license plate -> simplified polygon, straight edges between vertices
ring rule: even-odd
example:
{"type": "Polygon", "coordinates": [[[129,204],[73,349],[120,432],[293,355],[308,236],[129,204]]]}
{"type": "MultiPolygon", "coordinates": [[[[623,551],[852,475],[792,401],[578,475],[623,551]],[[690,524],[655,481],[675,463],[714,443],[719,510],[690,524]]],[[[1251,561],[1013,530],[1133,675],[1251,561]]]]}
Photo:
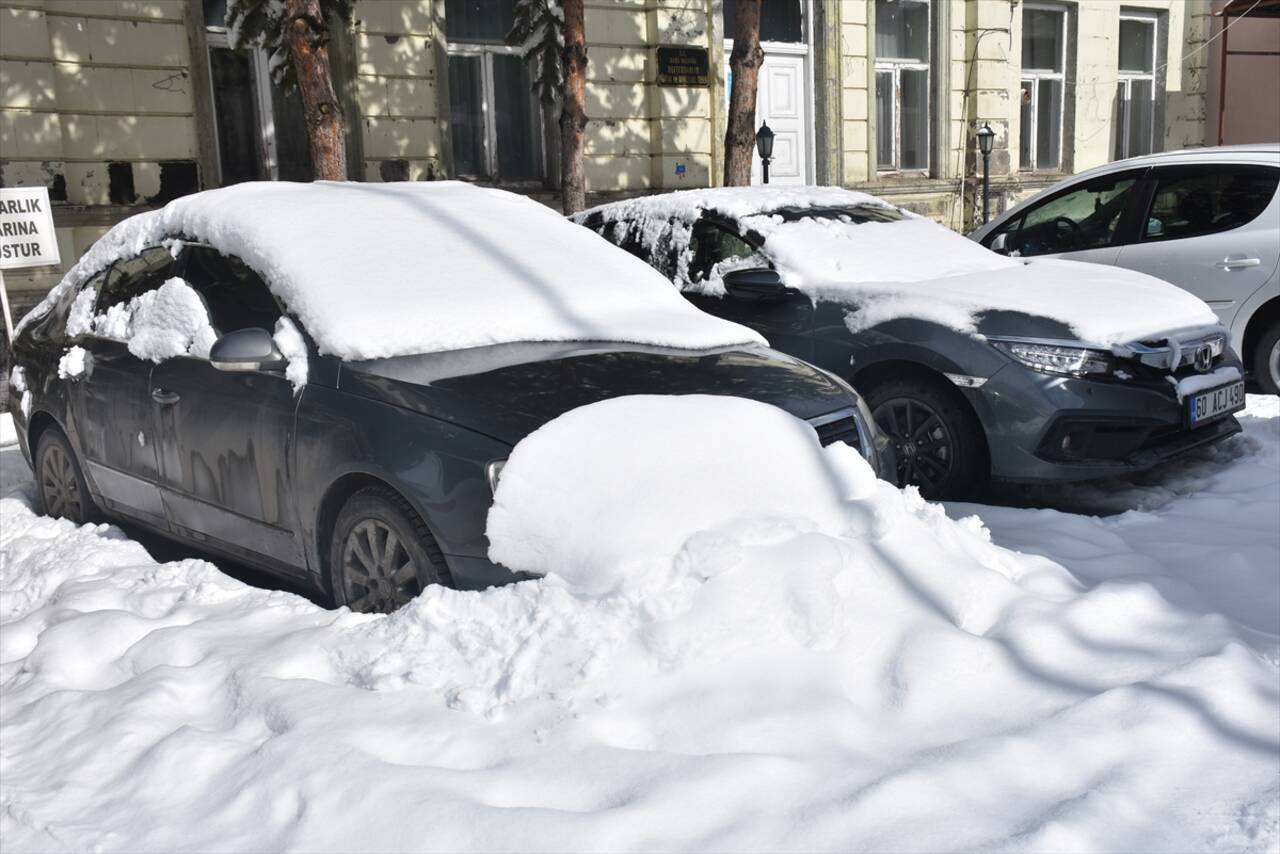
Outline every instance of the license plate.
{"type": "Polygon", "coordinates": [[[1231,384],[1196,394],[1187,399],[1189,427],[1193,428],[1204,423],[1224,416],[1244,408],[1245,404],[1245,385],[1242,380],[1231,384]]]}

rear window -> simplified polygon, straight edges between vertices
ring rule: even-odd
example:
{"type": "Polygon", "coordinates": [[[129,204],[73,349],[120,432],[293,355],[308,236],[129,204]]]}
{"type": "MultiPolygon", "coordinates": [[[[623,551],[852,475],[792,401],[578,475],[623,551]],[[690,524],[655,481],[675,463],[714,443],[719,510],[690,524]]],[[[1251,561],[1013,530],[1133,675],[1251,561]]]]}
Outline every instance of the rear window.
{"type": "Polygon", "coordinates": [[[1280,170],[1259,166],[1229,165],[1216,164],[1209,166],[1180,166],[1161,169],[1156,172],[1157,184],[1143,230],[1143,241],[1182,239],[1221,232],[1240,227],[1257,218],[1270,204],[1280,180],[1280,170]]]}

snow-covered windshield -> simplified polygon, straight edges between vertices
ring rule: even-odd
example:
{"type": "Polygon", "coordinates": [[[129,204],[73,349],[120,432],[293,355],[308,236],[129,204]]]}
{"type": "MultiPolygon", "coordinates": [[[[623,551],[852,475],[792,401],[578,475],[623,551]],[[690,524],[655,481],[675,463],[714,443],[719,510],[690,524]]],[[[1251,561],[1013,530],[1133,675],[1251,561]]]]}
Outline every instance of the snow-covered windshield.
{"type": "Polygon", "coordinates": [[[787,211],[739,217],[739,226],[762,237],[766,250],[789,285],[802,289],[835,283],[892,282],[916,282],[964,274],[1011,269],[1020,266],[1019,262],[997,254],[927,219],[906,215],[895,209],[880,208],[878,217],[865,213],[859,218],[824,208],[808,211],[787,211]]]}
{"type": "Polygon", "coordinates": [[[386,184],[281,182],[244,184],[190,195],[119,223],[91,248],[44,303],[44,312],[70,287],[76,287],[113,263],[177,235],[200,241],[251,266],[312,336],[321,352],[352,360],[437,352],[523,341],[603,341],[691,349],[706,349],[764,342],[750,329],[698,312],[647,265],[532,200],[509,193],[452,182],[386,184]]]}

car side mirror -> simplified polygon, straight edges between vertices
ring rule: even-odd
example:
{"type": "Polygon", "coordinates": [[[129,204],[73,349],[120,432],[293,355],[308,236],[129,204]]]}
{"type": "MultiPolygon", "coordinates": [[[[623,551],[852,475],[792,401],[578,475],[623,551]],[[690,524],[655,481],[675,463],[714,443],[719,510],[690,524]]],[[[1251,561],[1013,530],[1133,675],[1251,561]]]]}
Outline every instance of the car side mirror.
{"type": "Polygon", "coordinates": [[[989,246],[990,250],[998,254],[1009,255],[1007,244],[1008,232],[1002,232],[996,235],[989,246]]]}
{"type": "Polygon", "coordinates": [[[722,279],[727,295],[740,299],[757,301],[778,299],[784,296],[787,290],[778,272],[772,269],[760,268],[735,270],[725,273],[722,279]]]}
{"type": "Polygon", "coordinates": [[[224,371],[236,372],[243,371],[283,371],[287,366],[287,361],[276,346],[270,332],[261,328],[247,328],[227,333],[220,337],[211,347],[209,359],[214,368],[224,371]]]}
{"type": "Polygon", "coordinates": [[[1163,222],[1159,218],[1151,217],[1147,219],[1146,232],[1146,236],[1153,237],[1163,236],[1164,232],[1163,222]]]}

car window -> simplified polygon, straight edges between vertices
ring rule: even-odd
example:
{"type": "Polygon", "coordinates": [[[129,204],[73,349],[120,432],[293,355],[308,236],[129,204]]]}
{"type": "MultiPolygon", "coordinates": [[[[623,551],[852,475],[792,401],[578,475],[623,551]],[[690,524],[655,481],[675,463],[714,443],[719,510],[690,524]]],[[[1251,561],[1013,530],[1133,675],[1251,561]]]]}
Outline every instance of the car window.
{"type": "Polygon", "coordinates": [[[1123,214],[1133,195],[1140,173],[1129,172],[1090,180],[1081,186],[1050,199],[1030,210],[1018,221],[1020,228],[1009,233],[1005,248],[1022,256],[1078,251],[1108,246],[1115,242],[1123,214]]]}
{"type": "Polygon", "coordinates": [[[1144,241],[1182,239],[1225,231],[1242,226],[1253,220],[1267,207],[1275,193],[1280,174],[1280,170],[1257,166],[1215,164],[1207,166],[1169,167],[1156,171],[1157,183],[1141,236],[1144,241]]]}
{"type": "Polygon", "coordinates": [[[135,256],[116,262],[106,273],[97,302],[96,313],[102,314],[115,305],[126,303],[142,294],[157,288],[173,276],[174,258],[169,249],[162,247],[152,247],[135,256]]]}
{"type": "Polygon", "coordinates": [[[238,259],[221,254],[209,247],[189,245],[183,251],[183,276],[189,285],[201,295],[209,312],[211,324],[219,335],[247,328],[261,328],[271,332],[282,315],[279,305],[259,275],[238,259]]]}
{"type": "Polygon", "coordinates": [[[738,235],[712,222],[704,220],[695,225],[690,240],[691,258],[688,276],[693,283],[717,277],[728,269],[736,266],[733,262],[751,260],[750,266],[765,267],[769,266],[756,248],[738,235]]]}

